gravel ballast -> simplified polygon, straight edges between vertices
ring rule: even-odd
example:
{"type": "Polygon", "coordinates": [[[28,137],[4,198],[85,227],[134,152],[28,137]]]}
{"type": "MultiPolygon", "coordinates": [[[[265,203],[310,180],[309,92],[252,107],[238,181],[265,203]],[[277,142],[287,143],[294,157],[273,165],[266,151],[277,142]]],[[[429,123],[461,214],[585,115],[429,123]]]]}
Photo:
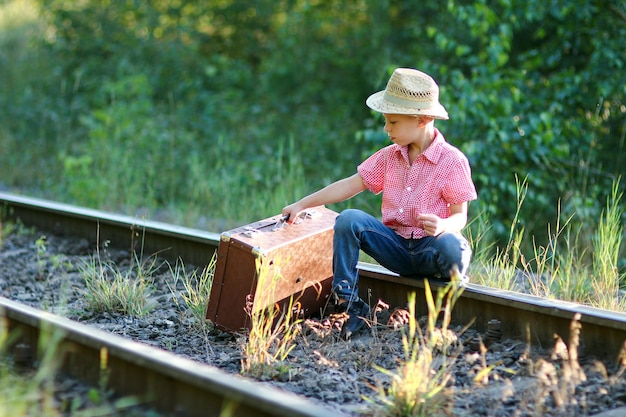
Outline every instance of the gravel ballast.
{"type": "MultiPolygon", "coordinates": [[[[141,317],[115,312],[96,312],[87,302],[83,267],[95,259],[109,262],[122,272],[136,263],[129,252],[106,247],[96,248],[87,241],[59,237],[17,226],[7,233],[6,226],[4,235],[0,235],[0,289],[3,296],[27,305],[59,314],[76,321],[210,365],[231,373],[241,373],[246,336],[227,333],[199,324],[187,308],[183,299],[188,293],[181,280],[173,279],[174,266],[161,261],[156,262],[147,287],[150,311],[141,317]]],[[[495,335],[482,335],[459,324],[451,327],[449,337],[455,339],[454,360],[447,385],[450,395],[446,412],[456,416],[589,416],[626,405],[626,381],[619,363],[598,363],[591,355],[579,359],[583,371],[574,377],[565,372],[571,368],[563,351],[551,346],[543,349],[518,340],[501,340],[495,335]],[[481,349],[480,340],[484,340],[487,346],[481,349]]],[[[387,308],[382,303],[376,317],[376,325],[360,331],[348,342],[339,339],[339,332],[330,321],[313,319],[304,323],[295,347],[280,369],[270,369],[256,380],[303,396],[337,410],[338,415],[382,415],[380,398],[374,386],[388,386],[390,376],[382,369],[394,371],[404,356],[401,326],[387,325],[394,306],[387,308]]],[[[566,340],[570,335],[559,335],[566,340]]]]}

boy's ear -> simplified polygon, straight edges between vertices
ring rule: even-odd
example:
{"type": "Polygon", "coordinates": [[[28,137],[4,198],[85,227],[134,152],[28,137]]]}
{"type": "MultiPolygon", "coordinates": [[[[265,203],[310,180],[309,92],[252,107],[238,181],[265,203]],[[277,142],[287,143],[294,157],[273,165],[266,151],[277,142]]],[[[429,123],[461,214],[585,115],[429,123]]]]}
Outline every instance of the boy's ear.
{"type": "Polygon", "coordinates": [[[419,117],[419,121],[417,122],[421,125],[419,126],[423,126],[435,120],[434,119],[434,118],[430,116],[417,116],[419,117]]]}

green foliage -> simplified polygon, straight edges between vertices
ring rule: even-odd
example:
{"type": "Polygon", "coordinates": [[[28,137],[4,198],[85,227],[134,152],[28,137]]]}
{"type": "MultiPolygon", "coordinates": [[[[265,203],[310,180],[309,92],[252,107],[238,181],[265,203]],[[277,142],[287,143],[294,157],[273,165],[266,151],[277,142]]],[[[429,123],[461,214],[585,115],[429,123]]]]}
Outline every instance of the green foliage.
{"type": "MultiPolygon", "coordinates": [[[[576,221],[596,224],[613,181],[621,174],[626,140],[626,88],[622,39],[626,37],[626,9],[614,0],[528,1],[495,0],[430,2],[356,0],[210,1],[184,0],[120,1],[14,0],[0,5],[0,74],[7,82],[0,84],[0,176],[6,185],[60,200],[122,211],[177,209],[183,222],[197,224],[199,217],[210,218],[206,225],[220,228],[274,214],[295,198],[354,172],[356,165],[369,153],[388,143],[379,118],[363,105],[367,95],[382,88],[394,66],[416,67],[432,74],[441,86],[441,99],[452,119],[437,124],[448,140],[468,154],[479,193],[470,214],[487,216],[495,244],[506,244],[509,226],[515,218],[529,235],[546,238],[546,223],[557,223],[559,206],[576,221]],[[528,195],[521,213],[517,214],[515,177],[528,179],[528,195]]],[[[378,198],[365,195],[354,203],[375,211],[378,198]]]]}
{"type": "MultiPolygon", "coordinates": [[[[528,206],[521,216],[531,234],[538,236],[546,221],[555,220],[557,200],[562,198],[567,213],[576,210],[578,201],[594,201],[606,194],[619,171],[619,163],[610,153],[623,148],[626,126],[624,122],[624,77],[608,76],[623,72],[624,57],[614,53],[619,50],[617,39],[624,36],[626,24],[616,7],[603,7],[597,2],[528,2],[490,1],[466,6],[450,0],[448,11],[455,22],[445,45],[449,54],[456,53],[458,58],[438,70],[450,78],[442,82],[453,95],[451,103],[461,108],[454,109],[448,132],[452,141],[459,137],[459,144],[467,153],[473,165],[481,201],[493,217],[495,230],[502,235],[515,212],[514,175],[527,177],[529,184],[528,206]],[[608,159],[600,157],[599,146],[605,149],[608,159]],[[543,213],[536,220],[532,214],[543,213]]],[[[587,215],[597,218],[601,208],[596,204],[587,215]]]]}
{"type": "Polygon", "coordinates": [[[72,155],[60,154],[64,169],[63,183],[70,198],[81,204],[98,207],[117,208],[123,203],[131,207],[164,205],[172,198],[172,194],[184,179],[174,174],[178,170],[177,147],[188,148],[193,142],[191,136],[173,130],[167,117],[159,117],[151,99],[153,91],[146,77],[142,75],[135,75],[104,83],[102,87],[104,99],[100,106],[94,107],[91,113],[82,116],[79,122],[87,133],[87,139],[83,142],[75,144],[72,155]],[[109,152],[101,152],[104,145],[109,152]]]}

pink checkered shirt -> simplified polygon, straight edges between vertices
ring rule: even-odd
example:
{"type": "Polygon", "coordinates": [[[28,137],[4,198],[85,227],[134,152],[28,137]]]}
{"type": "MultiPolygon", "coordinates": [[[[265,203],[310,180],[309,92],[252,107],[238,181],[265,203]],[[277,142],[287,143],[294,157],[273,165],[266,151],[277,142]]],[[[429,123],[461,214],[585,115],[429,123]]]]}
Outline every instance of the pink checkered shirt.
{"type": "Polygon", "coordinates": [[[429,147],[416,158],[413,164],[409,164],[408,148],[393,144],[379,150],[358,166],[358,172],[369,190],[376,194],[382,193],[382,222],[405,238],[419,238],[427,236],[415,219],[420,214],[435,214],[442,218],[450,217],[450,204],[458,204],[477,199],[477,194],[471,176],[471,170],[466,156],[459,150],[448,143],[439,131],[435,128],[435,138],[429,147]]]}

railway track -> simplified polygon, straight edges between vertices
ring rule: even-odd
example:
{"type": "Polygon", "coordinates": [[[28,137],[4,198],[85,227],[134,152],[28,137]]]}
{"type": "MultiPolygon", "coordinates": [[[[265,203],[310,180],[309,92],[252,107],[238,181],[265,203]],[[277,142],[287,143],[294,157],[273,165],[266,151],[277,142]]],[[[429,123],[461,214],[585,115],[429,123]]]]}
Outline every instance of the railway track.
{"type": "MultiPolygon", "coordinates": [[[[6,299],[0,299],[0,305],[12,328],[20,328],[26,345],[36,346],[40,327],[54,325],[64,332],[62,351],[66,353],[65,370],[75,377],[91,382],[98,373],[102,349],[107,352],[112,371],[109,382],[114,390],[153,399],[156,407],[169,412],[184,410],[191,416],[220,415],[221,410],[233,407],[235,415],[276,416],[280,415],[309,416],[334,415],[333,411],[292,395],[247,381],[206,366],[182,359],[168,353],[77,324],[65,319],[37,311],[6,299]]],[[[621,350],[626,339],[626,315],[583,306],[468,284],[461,298],[457,301],[453,315],[455,322],[466,323],[474,319],[474,328],[485,332],[491,319],[501,322],[502,336],[550,346],[554,343],[554,334],[567,335],[572,318],[580,313],[582,326],[581,343],[587,355],[613,362],[621,350]]],[[[201,266],[210,260],[219,242],[219,234],[212,233],[5,193],[0,193],[0,206],[7,217],[20,220],[23,224],[62,235],[81,237],[94,242],[109,241],[112,247],[141,249],[146,253],[156,253],[173,260],[181,257],[187,263],[201,266]]],[[[396,276],[374,265],[362,264],[360,286],[365,293],[363,298],[382,299],[391,305],[405,305],[408,291],[417,292],[419,314],[426,314],[425,307],[423,282],[396,276]]]]}

